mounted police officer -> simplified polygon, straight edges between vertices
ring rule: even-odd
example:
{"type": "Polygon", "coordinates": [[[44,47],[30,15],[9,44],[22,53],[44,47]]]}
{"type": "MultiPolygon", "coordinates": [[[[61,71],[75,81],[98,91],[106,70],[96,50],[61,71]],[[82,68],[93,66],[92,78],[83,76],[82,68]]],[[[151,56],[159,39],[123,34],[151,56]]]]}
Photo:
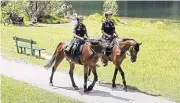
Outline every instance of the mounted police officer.
{"type": "Polygon", "coordinates": [[[74,35],[74,38],[68,46],[69,47],[64,48],[66,49],[64,50],[68,52],[71,51],[71,54],[74,59],[77,57],[79,57],[79,53],[80,55],[79,51],[80,47],[84,42],[84,40],[85,40],[90,37],[87,35],[87,31],[86,27],[83,23],[83,17],[81,16],[77,16],[76,21],[77,19],[77,24],[75,26],[73,31],[74,35]]]}
{"type": "Polygon", "coordinates": [[[105,20],[103,21],[101,30],[103,35],[102,34],[102,39],[104,42],[104,46],[106,47],[104,47],[106,55],[108,56],[112,53],[111,52],[113,46],[113,42],[112,44],[113,39],[118,37],[118,36],[115,30],[115,26],[113,21],[111,20],[112,12],[111,11],[107,11],[106,13],[105,11],[105,20]]]}

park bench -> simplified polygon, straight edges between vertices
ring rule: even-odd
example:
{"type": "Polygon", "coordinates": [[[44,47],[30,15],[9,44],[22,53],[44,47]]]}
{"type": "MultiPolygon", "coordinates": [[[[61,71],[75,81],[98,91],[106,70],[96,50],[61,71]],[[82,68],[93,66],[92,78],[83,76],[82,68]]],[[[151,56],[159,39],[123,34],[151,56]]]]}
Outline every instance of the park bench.
{"type": "Polygon", "coordinates": [[[35,51],[38,51],[39,52],[39,56],[37,57],[41,58],[41,52],[42,50],[46,50],[46,49],[35,47],[33,47],[33,44],[37,44],[36,41],[29,39],[20,38],[15,36],[13,38],[14,41],[15,39],[17,51],[18,53],[22,53],[26,54],[26,49],[30,49],[31,51],[31,55],[34,56],[35,56],[35,51]],[[19,45],[18,42],[22,42],[29,43],[29,47],[28,45],[19,45]],[[21,49],[21,52],[19,52],[19,49],[21,49]]]}

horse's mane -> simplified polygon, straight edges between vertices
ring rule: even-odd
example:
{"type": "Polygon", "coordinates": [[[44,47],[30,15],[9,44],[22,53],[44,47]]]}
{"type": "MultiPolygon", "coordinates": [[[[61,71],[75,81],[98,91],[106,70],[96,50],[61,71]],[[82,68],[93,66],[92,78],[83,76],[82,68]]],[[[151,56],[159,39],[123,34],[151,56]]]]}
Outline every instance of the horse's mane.
{"type": "Polygon", "coordinates": [[[129,40],[131,40],[136,41],[134,39],[128,38],[122,38],[122,40],[123,42],[129,40]]]}
{"type": "Polygon", "coordinates": [[[117,41],[122,42],[124,42],[128,40],[132,40],[136,43],[134,44],[137,44],[137,41],[131,38],[121,38],[117,41]]]}

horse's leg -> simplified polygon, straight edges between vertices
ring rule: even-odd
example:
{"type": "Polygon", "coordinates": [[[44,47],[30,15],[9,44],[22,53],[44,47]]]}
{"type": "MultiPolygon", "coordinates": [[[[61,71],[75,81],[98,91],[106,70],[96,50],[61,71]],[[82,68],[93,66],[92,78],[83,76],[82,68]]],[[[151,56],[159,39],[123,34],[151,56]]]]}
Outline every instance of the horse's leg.
{"type": "Polygon", "coordinates": [[[54,73],[56,69],[55,69],[53,65],[52,70],[52,72],[50,77],[50,81],[49,85],[53,86],[53,79],[54,73]]]}
{"type": "Polygon", "coordinates": [[[84,92],[85,92],[89,91],[87,89],[87,84],[88,72],[88,68],[89,70],[88,65],[84,65],[84,92]]]}
{"type": "Polygon", "coordinates": [[[91,73],[91,69],[89,69],[88,76],[89,77],[91,73]]]}
{"type": "Polygon", "coordinates": [[[127,90],[127,89],[125,77],[124,73],[121,67],[118,68],[118,69],[121,74],[123,83],[123,88],[126,92],[127,90]]]}
{"type": "Polygon", "coordinates": [[[89,86],[88,87],[88,91],[91,91],[93,88],[95,84],[98,80],[98,76],[96,70],[96,68],[92,68],[92,71],[94,75],[94,79],[91,85],[89,86]]]}
{"type": "Polygon", "coordinates": [[[119,69],[115,68],[113,77],[112,82],[112,87],[115,88],[116,86],[116,84],[115,83],[118,70],[119,69]]]}
{"type": "Polygon", "coordinates": [[[91,70],[91,68],[89,68],[88,75],[88,82],[90,80],[91,70]]]}
{"type": "Polygon", "coordinates": [[[69,61],[70,65],[70,68],[69,73],[72,84],[72,86],[73,86],[75,90],[79,90],[78,85],[77,87],[74,81],[73,74],[75,66],[75,64],[70,62],[69,61]]]}
{"type": "Polygon", "coordinates": [[[53,85],[53,77],[56,70],[58,66],[62,61],[64,59],[64,55],[62,50],[58,55],[57,57],[56,55],[55,63],[52,69],[52,72],[50,78],[50,83],[49,83],[52,87],[53,85]]]}

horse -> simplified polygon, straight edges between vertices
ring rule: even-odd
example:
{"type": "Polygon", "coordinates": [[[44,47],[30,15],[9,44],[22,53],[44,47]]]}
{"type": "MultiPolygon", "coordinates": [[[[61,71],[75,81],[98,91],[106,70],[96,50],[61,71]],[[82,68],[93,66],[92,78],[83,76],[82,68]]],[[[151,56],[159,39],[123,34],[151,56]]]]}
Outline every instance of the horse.
{"type": "MultiPolygon", "coordinates": [[[[123,61],[126,57],[126,52],[129,51],[130,55],[129,54],[130,58],[131,63],[132,62],[136,62],[138,51],[139,53],[140,47],[140,45],[143,43],[139,43],[133,39],[129,38],[125,38],[119,39],[117,38],[113,40],[113,46],[111,54],[109,57],[109,61],[113,62],[113,63],[115,66],[114,74],[112,80],[112,87],[115,88],[116,86],[116,82],[115,84],[117,72],[119,71],[121,75],[123,83],[123,88],[126,92],[127,91],[127,87],[126,83],[125,76],[123,69],[122,70],[121,65],[123,61]]],[[[91,72],[91,71],[90,69],[88,75],[89,76],[91,72]]]]}
{"type": "Polygon", "coordinates": [[[98,42],[94,43],[93,43],[86,41],[82,47],[80,58],[79,60],[76,60],[71,57],[71,53],[68,52],[63,49],[68,45],[67,42],[60,42],[55,51],[51,59],[48,64],[43,67],[48,68],[50,68],[54,62],[54,64],[52,68],[52,72],[50,78],[50,82],[49,82],[52,87],[53,85],[53,77],[55,72],[57,68],[64,58],[66,58],[68,60],[70,67],[69,73],[72,84],[75,90],[79,90],[78,86],[75,83],[73,76],[74,68],[75,68],[75,64],[83,65],[84,67],[84,92],[87,92],[92,90],[97,80],[98,80],[98,76],[96,70],[97,63],[99,58],[101,57],[101,59],[105,66],[107,65],[108,59],[103,53],[103,43],[102,45],[101,40],[95,40],[98,42]],[[94,79],[92,83],[87,88],[87,84],[88,74],[89,69],[91,69],[94,75],[94,79]]]}

